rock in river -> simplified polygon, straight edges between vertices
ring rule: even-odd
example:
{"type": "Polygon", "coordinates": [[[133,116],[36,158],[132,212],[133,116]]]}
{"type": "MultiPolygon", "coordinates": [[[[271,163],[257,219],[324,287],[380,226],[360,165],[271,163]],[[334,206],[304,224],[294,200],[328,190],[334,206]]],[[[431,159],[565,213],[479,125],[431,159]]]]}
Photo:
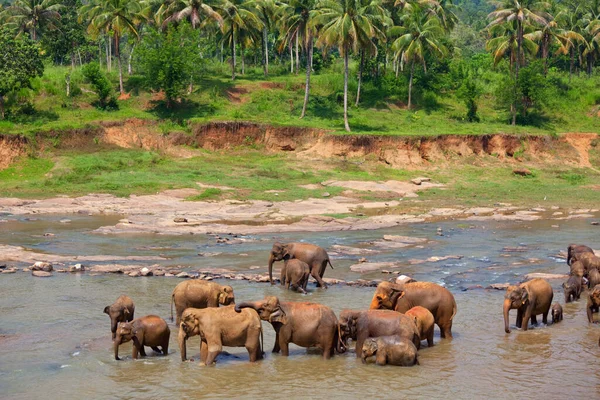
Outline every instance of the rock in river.
{"type": "Polygon", "coordinates": [[[32,276],[39,277],[51,277],[53,273],[49,272],[37,270],[33,270],[35,271],[32,271],[32,276]]]}

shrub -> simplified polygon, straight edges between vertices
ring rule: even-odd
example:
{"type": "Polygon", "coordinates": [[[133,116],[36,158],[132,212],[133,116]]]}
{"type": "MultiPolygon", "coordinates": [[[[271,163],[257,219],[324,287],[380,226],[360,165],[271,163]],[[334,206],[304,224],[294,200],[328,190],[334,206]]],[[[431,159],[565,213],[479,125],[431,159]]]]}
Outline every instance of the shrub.
{"type": "Polygon", "coordinates": [[[107,77],[101,71],[98,63],[92,62],[83,67],[82,71],[85,78],[92,86],[98,96],[98,104],[99,108],[107,110],[112,109],[119,109],[113,91],[112,87],[107,77]]]}

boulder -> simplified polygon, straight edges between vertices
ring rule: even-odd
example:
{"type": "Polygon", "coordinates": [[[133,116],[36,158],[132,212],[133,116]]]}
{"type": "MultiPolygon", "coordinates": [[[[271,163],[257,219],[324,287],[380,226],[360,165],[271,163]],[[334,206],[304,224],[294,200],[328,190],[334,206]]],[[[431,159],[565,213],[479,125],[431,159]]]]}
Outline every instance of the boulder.
{"type": "Polygon", "coordinates": [[[34,263],[34,264],[31,268],[32,271],[38,271],[51,272],[53,269],[52,264],[45,262],[37,261],[39,262],[34,263]]]}
{"type": "Polygon", "coordinates": [[[357,272],[361,273],[375,271],[380,269],[397,267],[396,263],[390,262],[368,262],[364,263],[361,263],[350,266],[350,271],[357,272]]]}
{"type": "Polygon", "coordinates": [[[568,279],[569,275],[564,274],[560,274],[540,273],[529,273],[524,276],[528,279],[540,278],[545,279],[559,279],[563,280],[568,279]]]}
{"type": "Polygon", "coordinates": [[[397,277],[395,281],[396,284],[402,284],[407,283],[416,282],[416,280],[408,276],[404,275],[401,275],[397,277]]]}
{"type": "Polygon", "coordinates": [[[156,276],[165,276],[166,274],[164,270],[155,270],[154,272],[153,270],[153,275],[156,276]]]}
{"type": "Polygon", "coordinates": [[[53,273],[39,270],[35,270],[33,271],[32,272],[32,276],[39,277],[51,277],[53,273]]]}
{"type": "Polygon", "coordinates": [[[176,223],[186,223],[189,221],[185,218],[181,217],[177,217],[176,219],[175,217],[173,221],[176,223]]]}
{"type": "Polygon", "coordinates": [[[75,273],[76,272],[81,272],[85,271],[85,267],[81,264],[76,264],[69,267],[69,272],[75,273]]]}
{"type": "Polygon", "coordinates": [[[488,286],[486,289],[505,290],[511,285],[508,283],[496,283],[488,286]]]}
{"type": "Polygon", "coordinates": [[[179,278],[189,278],[190,276],[190,274],[186,272],[181,272],[176,275],[175,276],[179,278]]]}
{"type": "Polygon", "coordinates": [[[153,274],[153,272],[149,269],[146,267],[145,267],[140,270],[141,277],[142,276],[152,276],[153,274]]]}
{"type": "Polygon", "coordinates": [[[141,276],[141,275],[140,271],[133,271],[128,274],[131,277],[137,277],[141,276]]]}
{"type": "Polygon", "coordinates": [[[426,177],[419,177],[417,178],[411,179],[411,183],[415,184],[416,185],[420,185],[424,182],[430,182],[431,180],[430,178],[426,177]]]}
{"type": "Polygon", "coordinates": [[[176,275],[167,272],[163,275],[166,277],[173,277],[176,275]]]}
{"type": "Polygon", "coordinates": [[[9,269],[4,269],[0,272],[3,274],[10,274],[18,272],[16,268],[7,268],[9,269]]]}
{"type": "Polygon", "coordinates": [[[531,176],[532,174],[532,173],[529,169],[525,168],[518,168],[513,170],[513,174],[521,176],[531,176]]]}

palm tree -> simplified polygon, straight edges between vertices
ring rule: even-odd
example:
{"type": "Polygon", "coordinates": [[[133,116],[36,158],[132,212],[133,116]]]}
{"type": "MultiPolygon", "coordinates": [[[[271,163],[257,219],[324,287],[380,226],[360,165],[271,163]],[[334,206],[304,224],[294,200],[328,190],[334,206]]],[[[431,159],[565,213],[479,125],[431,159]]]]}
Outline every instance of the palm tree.
{"type": "Polygon", "coordinates": [[[383,24],[378,22],[384,18],[385,12],[378,0],[320,0],[317,4],[317,8],[314,12],[316,24],[321,26],[321,33],[317,43],[328,47],[337,46],[344,59],[344,123],[346,131],[350,132],[347,109],[348,97],[348,84],[349,54],[352,49],[356,52],[359,48],[372,48],[375,53],[377,48],[371,39],[378,37],[382,37],[383,33],[379,27],[383,24]]]}
{"type": "Polygon", "coordinates": [[[209,19],[214,20],[222,24],[222,17],[218,12],[214,10],[214,6],[202,0],[171,0],[173,1],[163,3],[160,7],[157,13],[165,17],[163,24],[167,24],[173,21],[189,20],[193,29],[199,28],[204,19],[209,19]]]}
{"type": "MultiPolygon", "coordinates": [[[[575,32],[581,35],[585,34],[585,22],[588,20],[584,8],[579,5],[571,4],[567,11],[557,16],[556,20],[563,29],[575,32]]],[[[565,49],[569,54],[570,58],[569,81],[570,82],[572,77],[575,61],[575,52],[580,50],[581,44],[585,48],[587,43],[584,38],[583,42],[576,43],[572,42],[568,43],[565,49]]]]}
{"type": "MultiPolygon", "coordinates": [[[[522,53],[522,49],[524,37],[524,27],[531,24],[546,25],[550,16],[542,10],[546,3],[538,2],[535,0],[500,0],[495,2],[497,9],[487,16],[493,21],[487,26],[490,28],[496,25],[502,24],[516,20],[516,32],[517,52],[515,61],[515,102],[516,100],[516,88],[520,66],[523,62],[522,53]]],[[[516,125],[516,105],[513,105],[513,114],[512,125],[516,125]]]]}
{"type": "Polygon", "coordinates": [[[94,0],[80,8],[80,13],[82,17],[87,17],[89,21],[88,32],[94,35],[100,32],[112,32],[114,39],[114,46],[119,68],[119,84],[120,94],[124,93],[122,70],[122,66],[119,48],[120,39],[126,34],[130,34],[139,39],[137,23],[143,19],[141,3],[136,0],[94,0]]]}
{"type": "Polygon", "coordinates": [[[45,27],[52,28],[54,22],[61,18],[59,12],[64,7],[55,0],[16,0],[12,5],[6,8],[5,12],[7,17],[8,23],[17,27],[22,32],[26,31],[29,32],[32,40],[36,41],[38,30],[45,27]]]}
{"type": "Polygon", "coordinates": [[[268,76],[269,55],[268,42],[268,35],[270,31],[272,31],[276,18],[278,7],[275,0],[257,0],[256,5],[257,13],[263,24],[262,37],[263,69],[264,77],[268,76]]]}
{"type": "Polygon", "coordinates": [[[447,51],[443,44],[439,41],[444,32],[439,19],[434,17],[424,9],[419,6],[415,5],[402,17],[402,25],[392,30],[392,34],[400,33],[400,35],[392,44],[396,59],[405,64],[410,64],[409,92],[408,93],[408,109],[412,108],[412,87],[415,63],[421,63],[426,74],[427,70],[425,54],[430,54],[434,56],[443,56],[447,51]]]}
{"type": "Polygon", "coordinates": [[[220,6],[224,23],[224,28],[225,34],[223,40],[228,41],[231,47],[232,57],[232,80],[235,80],[236,60],[236,44],[238,37],[243,36],[247,38],[249,32],[261,31],[263,27],[263,23],[258,16],[252,0],[227,0],[220,6]]]}
{"type": "Polygon", "coordinates": [[[586,27],[584,33],[587,38],[587,45],[583,55],[587,56],[586,57],[587,65],[587,70],[588,76],[592,75],[593,68],[595,61],[596,56],[600,53],[600,17],[599,17],[588,22],[586,27]]]}
{"type": "Polygon", "coordinates": [[[286,3],[282,3],[279,9],[278,15],[281,19],[281,24],[283,28],[283,33],[284,43],[289,42],[299,37],[306,54],[306,69],[305,92],[303,106],[300,118],[305,116],[309,95],[314,39],[316,32],[316,28],[314,19],[316,15],[314,11],[316,5],[314,0],[291,0],[286,3]]]}
{"type": "Polygon", "coordinates": [[[453,4],[453,0],[423,0],[420,2],[426,6],[430,7],[430,12],[436,15],[440,20],[441,25],[446,32],[450,32],[455,27],[459,20],[458,16],[456,15],[454,11],[457,7],[453,4]]]}

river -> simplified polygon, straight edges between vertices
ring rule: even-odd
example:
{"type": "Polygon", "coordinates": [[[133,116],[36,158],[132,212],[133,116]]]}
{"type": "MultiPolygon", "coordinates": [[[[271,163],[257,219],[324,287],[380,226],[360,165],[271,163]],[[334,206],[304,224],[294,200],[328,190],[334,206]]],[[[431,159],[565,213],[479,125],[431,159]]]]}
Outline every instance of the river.
{"type": "MultiPolygon", "coordinates": [[[[163,277],[130,277],[122,275],[56,274],[50,278],[35,278],[24,272],[0,275],[0,398],[18,399],[118,398],[122,399],[161,398],[360,398],[553,398],[600,397],[599,325],[588,325],[585,313],[586,293],[579,301],[565,305],[560,280],[551,280],[555,300],[563,304],[565,315],[561,324],[535,327],[524,333],[514,328],[516,309],[510,313],[512,334],[504,334],[502,314],[503,291],[466,288],[494,283],[519,282],[529,272],[568,273],[566,261],[554,256],[571,243],[582,243],[598,249],[598,228],[587,219],[518,222],[460,221],[407,225],[385,230],[325,233],[303,233],[249,236],[247,242],[232,245],[218,244],[211,235],[107,235],[94,233],[95,228],[116,223],[120,216],[55,215],[23,216],[2,215],[0,227],[0,244],[23,246],[36,252],[66,255],[111,255],[115,258],[132,255],[164,255],[161,265],[193,270],[212,267],[244,272],[265,272],[269,249],[274,240],[302,240],[318,244],[331,251],[334,245],[371,249],[370,241],[381,239],[386,233],[431,239],[428,244],[353,256],[336,253],[325,276],[347,280],[364,279],[388,279],[392,276],[376,271],[361,274],[348,269],[363,255],[370,262],[399,262],[392,270],[444,285],[455,295],[458,308],[453,327],[454,340],[441,340],[436,326],[434,348],[423,346],[419,353],[421,365],[410,368],[365,366],[349,352],[324,362],[315,352],[292,346],[289,358],[269,353],[275,337],[270,324],[264,322],[266,359],[250,365],[244,348],[225,348],[229,354],[220,356],[216,366],[206,367],[198,365],[199,339],[188,340],[188,355],[197,361],[181,363],[177,342],[177,329],[172,322],[169,357],[157,356],[148,348],[148,358],[132,361],[130,344],[121,345],[122,362],[113,360],[109,319],[101,310],[123,293],[135,300],[137,317],[154,313],[168,320],[170,294],[180,279],[163,277]],[[410,265],[408,260],[461,254],[461,259],[410,265]],[[521,246],[521,252],[510,252],[505,248],[521,246]],[[213,253],[203,257],[197,253],[213,253]]],[[[344,308],[368,308],[374,288],[335,285],[324,291],[309,283],[310,293],[305,296],[262,283],[222,280],[233,286],[237,301],[252,300],[275,294],[283,300],[320,302],[329,306],[337,313],[344,308]]]]}

